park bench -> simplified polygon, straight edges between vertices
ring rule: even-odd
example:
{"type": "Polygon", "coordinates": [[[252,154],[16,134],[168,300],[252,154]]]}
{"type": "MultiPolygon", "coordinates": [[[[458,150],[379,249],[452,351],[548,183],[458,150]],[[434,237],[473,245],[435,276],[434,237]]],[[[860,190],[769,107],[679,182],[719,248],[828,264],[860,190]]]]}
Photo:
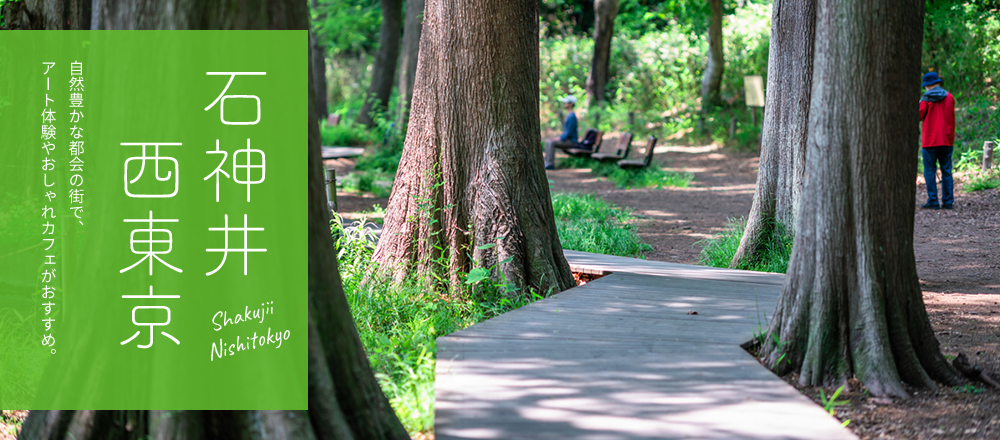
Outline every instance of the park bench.
{"type": "Polygon", "coordinates": [[[576,147],[563,148],[563,151],[572,156],[579,157],[587,157],[598,152],[602,144],[603,132],[593,129],[589,129],[582,140],[576,144],[576,147]]]}
{"type": "Polygon", "coordinates": [[[642,153],[641,159],[626,159],[618,161],[618,166],[624,169],[644,168],[650,164],[657,140],[657,138],[653,136],[649,136],[647,144],[642,153]]]}
{"type": "Polygon", "coordinates": [[[322,157],[324,160],[335,159],[342,159],[358,157],[364,154],[365,150],[363,147],[352,147],[330,146],[321,146],[322,153],[322,157]]]}
{"type": "Polygon", "coordinates": [[[616,151],[605,153],[604,152],[591,154],[591,158],[601,161],[621,160],[626,158],[629,152],[633,134],[631,133],[623,133],[619,139],[616,147],[616,151]]]}

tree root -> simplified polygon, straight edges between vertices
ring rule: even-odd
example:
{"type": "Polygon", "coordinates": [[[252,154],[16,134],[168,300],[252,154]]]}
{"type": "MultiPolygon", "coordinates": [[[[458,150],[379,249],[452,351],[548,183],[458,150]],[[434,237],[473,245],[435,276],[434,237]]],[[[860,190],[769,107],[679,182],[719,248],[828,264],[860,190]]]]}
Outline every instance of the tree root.
{"type": "Polygon", "coordinates": [[[962,375],[971,380],[984,383],[996,389],[1000,389],[1000,384],[982,369],[981,367],[973,365],[969,362],[968,357],[963,353],[959,353],[957,357],[953,360],[952,364],[962,375]]]}

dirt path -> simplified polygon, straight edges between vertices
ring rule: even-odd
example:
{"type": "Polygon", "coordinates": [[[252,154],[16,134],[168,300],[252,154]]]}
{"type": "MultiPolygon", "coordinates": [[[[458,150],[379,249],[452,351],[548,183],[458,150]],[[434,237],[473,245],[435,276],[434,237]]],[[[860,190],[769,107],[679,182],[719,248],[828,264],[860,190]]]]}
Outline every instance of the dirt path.
{"type": "MultiPolygon", "coordinates": [[[[654,161],[669,169],[694,173],[695,179],[688,188],[640,189],[619,189],[606,180],[596,178],[586,169],[565,169],[546,171],[553,190],[594,194],[616,205],[630,207],[643,218],[638,229],[639,235],[654,248],[645,257],[651,260],[697,264],[702,246],[699,242],[723,232],[728,219],[747,216],[753,197],[759,158],[756,152],[736,152],[713,145],[692,147],[676,146],[658,146],[654,161]]],[[[974,294],[985,293],[1000,294],[1000,189],[962,193],[962,176],[958,176],[955,210],[916,210],[914,248],[922,287],[925,291],[974,294]]],[[[387,199],[361,195],[342,194],[339,198],[342,213],[370,210],[376,204],[386,207],[387,199]]],[[[342,176],[351,170],[353,160],[329,161],[342,176]]],[[[926,191],[921,176],[914,199],[917,205],[924,203],[926,191]]]]}
{"type": "MultiPolygon", "coordinates": [[[[1000,188],[967,193],[956,191],[955,210],[916,210],[914,248],[923,290],[948,293],[987,293],[1000,294],[1000,188]]],[[[921,177],[915,199],[917,204],[923,204],[926,200],[926,188],[921,177]]]]}
{"type": "MultiPolygon", "coordinates": [[[[916,210],[914,244],[916,263],[927,311],[944,354],[951,357],[964,352],[972,363],[992,372],[1000,372],[1000,206],[1000,189],[966,193],[961,190],[964,176],[956,175],[956,201],[954,210],[916,210]]],[[[654,161],[669,169],[694,173],[695,179],[688,188],[642,189],[619,190],[612,183],[594,177],[585,169],[566,169],[547,171],[553,190],[594,194],[614,204],[632,208],[642,217],[638,229],[639,235],[654,248],[645,257],[651,260],[697,264],[702,246],[699,242],[723,232],[728,219],[746,216],[751,206],[759,161],[758,153],[738,153],[712,145],[698,147],[658,147],[654,161]]],[[[936,392],[913,390],[914,397],[907,400],[887,401],[869,398],[858,392],[846,393],[851,405],[837,411],[842,419],[852,419],[851,429],[864,439],[959,438],[982,439],[1000,438],[1000,392],[976,384],[957,388],[946,387],[936,392]]],[[[375,203],[385,207],[387,200],[364,196],[342,195],[340,199],[342,211],[370,210],[375,203]]],[[[916,207],[925,201],[926,189],[920,176],[914,200],[916,207]]],[[[347,173],[351,163],[338,163],[338,174],[347,173]]],[[[806,396],[817,397],[819,389],[801,389],[806,396]]]]}
{"type": "Polygon", "coordinates": [[[597,180],[585,169],[561,169],[547,172],[554,191],[589,193],[596,195],[614,204],[633,208],[637,214],[645,218],[638,228],[639,235],[654,248],[645,257],[652,260],[691,264],[698,264],[702,246],[699,241],[710,238],[723,231],[729,218],[744,216],[749,212],[753,196],[759,159],[757,153],[742,153],[726,152],[716,144],[698,147],[669,146],[657,148],[654,161],[663,165],[667,169],[695,173],[695,179],[688,188],[642,189],[620,189],[603,179],[597,180]]]}

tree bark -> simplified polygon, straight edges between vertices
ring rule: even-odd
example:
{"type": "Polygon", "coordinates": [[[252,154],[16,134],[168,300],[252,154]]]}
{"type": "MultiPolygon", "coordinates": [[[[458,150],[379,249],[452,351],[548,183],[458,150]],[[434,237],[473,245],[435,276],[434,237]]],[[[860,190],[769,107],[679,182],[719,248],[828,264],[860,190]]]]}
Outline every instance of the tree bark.
{"type": "Polygon", "coordinates": [[[595,21],[594,28],[594,52],[591,69],[586,82],[586,91],[589,105],[599,105],[606,100],[606,86],[608,81],[611,44],[613,33],[614,21],[617,15],[619,7],[619,0],[594,0],[595,21]]]}
{"type": "MultiPolygon", "coordinates": [[[[309,75],[308,197],[309,393],[309,411],[31,411],[19,438],[26,440],[99,439],[105,440],[158,438],[163,440],[254,439],[286,438],[303,439],[409,439],[408,434],[398,420],[373,375],[344,294],[329,226],[330,213],[327,207],[313,75],[309,75]]],[[[159,0],[105,0],[103,6],[107,28],[150,29],[309,29],[307,3],[292,0],[237,0],[212,5],[192,0],[176,5],[168,14],[159,0]]]]}
{"type": "Polygon", "coordinates": [[[701,94],[703,111],[712,105],[717,105],[721,102],[720,95],[721,82],[724,69],[723,42],[722,26],[723,14],[722,0],[708,0],[712,13],[709,29],[709,54],[706,68],[702,79],[701,94]]]}
{"type": "Polygon", "coordinates": [[[395,76],[396,66],[402,29],[402,0],[380,0],[382,19],[380,30],[379,46],[372,67],[372,78],[364,103],[356,120],[360,124],[371,127],[375,124],[371,115],[372,111],[379,109],[385,112],[390,96],[395,76]]]}
{"type": "Polygon", "coordinates": [[[752,207],[738,248],[730,264],[731,268],[746,268],[752,265],[779,234],[791,234],[794,229],[794,221],[802,190],[812,82],[817,0],[776,0],[773,5],[767,84],[766,104],[763,125],[759,171],[752,207]]]}
{"type": "Polygon", "coordinates": [[[398,89],[400,100],[397,115],[397,127],[402,127],[407,123],[413,94],[413,84],[416,74],[420,40],[423,26],[424,0],[407,0],[405,22],[403,33],[403,38],[398,89]]]}
{"type": "MultiPolygon", "coordinates": [[[[310,31],[310,37],[312,54],[310,71],[313,76],[313,81],[315,88],[314,92],[317,114],[321,120],[326,119],[329,114],[328,106],[326,76],[325,75],[327,47],[320,41],[315,32],[310,31]]],[[[320,10],[318,0],[311,0],[311,6],[313,10],[320,10]]],[[[324,21],[326,17],[326,12],[320,12],[317,18],[318,23],[324,21]]]]}
{"type": "Polygon", "coordinates": [[[2,29],[15,30],[85,30],[90,29],[91,9],[91,0],[24,0],[16,2],[7,2],[2,5],[5,25],[2,29]]]}
{"type": "Polygon", "coordinates": [[[872,395],[907,397],[903,383],[934,389],[936,380],[949,385],[957,383],[957,374],[942,356],[923,304],[913,252],[915,173],[918,113],[912,94],[919,89],[923,0],[819,0],[817,11],[815,52],[806,158],[807,170],[788,275],[763,348],[764,361],[779,374],[796,371],[803,386],[835,386],[856,375],[872,395]]]}
{"type": "Polygon", "coordinates": [[[538,2],[531,0],[490,0],[474,2],[455,0],[429,0],[426,6],[411,116],[403,154],[387,210],[385,228],[374,254],[383,271],[401,282],[414,272],[423,276],[443,271],[453,287],[462,286],[460,274],[476,266],[488,268],[497,265],[509,284],[537,289],[543,294],[570,288],[574,283],[557,236],[549,189],[541,158],[539,113],[538,2]]]}

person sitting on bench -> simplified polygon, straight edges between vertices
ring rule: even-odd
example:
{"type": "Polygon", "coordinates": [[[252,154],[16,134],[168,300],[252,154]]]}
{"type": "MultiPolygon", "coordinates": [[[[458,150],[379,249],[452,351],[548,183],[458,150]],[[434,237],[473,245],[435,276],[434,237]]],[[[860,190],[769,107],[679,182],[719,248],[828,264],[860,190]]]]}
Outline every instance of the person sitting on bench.
{"type": "Polygon", "coordinates": [[[555,169],[555,148],[565,149],[577,147],[578,133],[578,123],[576,114],[573,110],[577,101],[576,97],[571,94],[559,100],[564,104],[564,108],[570,112],[564,122],[564,131],[560,137],[549,140],[546,144],[545,149],[544,163],[546,170],[550,170],[555,169]]]}

